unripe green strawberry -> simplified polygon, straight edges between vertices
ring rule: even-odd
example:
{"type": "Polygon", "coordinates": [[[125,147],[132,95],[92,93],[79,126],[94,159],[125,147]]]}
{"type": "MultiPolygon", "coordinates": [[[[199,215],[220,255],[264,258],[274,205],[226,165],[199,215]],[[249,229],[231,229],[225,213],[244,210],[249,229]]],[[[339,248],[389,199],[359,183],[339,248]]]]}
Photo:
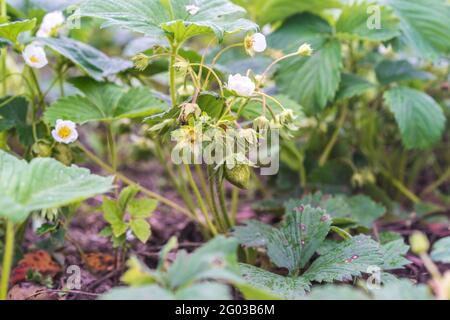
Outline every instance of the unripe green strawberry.
{"type": "Polygon", "coordinates": [[[73,160],[73,156],[72,151],[69,146],[61,144],[57,144],[55,147],[55,153],[54,157],[59,161],[66,165],[66,166],[70,166],[72,164],[73,160]]]}
{"type": "Polygon", "coordinates": [[[226,166],[225,167],[225,178],[231,183],[237,187],[243,189],[247,189],[249,184],[250,174],[250,170],[248,165],[240,164],[239,164],[230,169],[226,166]]]}

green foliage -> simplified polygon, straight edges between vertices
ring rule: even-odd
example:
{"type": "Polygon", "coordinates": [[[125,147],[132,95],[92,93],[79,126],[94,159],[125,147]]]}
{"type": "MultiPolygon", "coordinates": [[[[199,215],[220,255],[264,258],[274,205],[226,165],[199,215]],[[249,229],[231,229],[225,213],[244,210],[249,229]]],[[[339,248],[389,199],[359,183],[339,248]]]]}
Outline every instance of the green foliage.
{"type": "Polygon", "coordinates": [[[448,23],[448,19],[450,12],[450,7],[445,0],[431,0],[427,1],[417,0],[388,0],[387,4],[391,6],[396,14],[402,20],[400,25],[402,34],[401,40],[408,46],[412,48],[422,57],[428,59],[435,60],[446,55],[450,52],[450,39],[447,34],[450,34],[450,26],[448,23]]]}
{"type": "Polygon", "coordinates": [[[376,87],[374,84],[359,76],[353,74],[343,73],[342,76],[340,86],[336,98],[337,101],[341,100],[348,99],[355,97],[360,96],[367,92],[367,91],[376,87]]]}
{"type": "Polygon", "coordinates": [[[6,97],[0,99],[0,105],[4,105],[0,107],[0,132],[6,131],[11,129],[15,129],[19,137],[21,143],[25,145],[30,145],[32,142],[31,138],[32,136],[32,130],[31,126],[27,123],[28,105],[28,101],[23,97],[6,97]]]}
{"type": "Polygon", "coordinates": [[[339,18],[336,23],[336,30],[338,37],[352,39],[356,39],[376,41],[387,41],[399,35],[399,19],[395,16],[390,8],[377,6],[376,9],[381,11],[380,16],[369,17],[375,13],[371,8],[375,8],[375,3],[364,2],[356,3],[345,6],[339,18]],[[374,20],[375,17],[380,19],[379,22],[379,26],[375,25],[374,20]]]}
{"type": "Polygon", "coordinates": [[[450,237],[446,237],[439,240],[433,245],[431,253],[431,257],[434,261],[444,263],[450,263],[450,237]]]}
{"type": "Polygon", "coordinates": [[[19,35],[23,32],[30,31],[35,27],[36,23],[36,19],[27,20],[29,19],[26,20],[11,22],[0,24],[0,38],[6,39],[7,40],[14,44],[16,44],[18,40],[19,35]]]}
{"type": "Polygon", "coordinates": [[[247,264],[241,264],[240,269],[242,277],[251,285],[262,290],[268,291],[274,295],[284,299],[297,299],[304,296],[305,292],[309,291],[310,286],[310,282],[306,279],[302,277],[287,277],[273,273],[257,267],[247,264]]]}
{"type": "Polygon", "coordinates": [[[72,62],[91,77],[99,81],[103,80],[107,77],[128,69],[132,67],[131,62],[118,58],[111,58],[102,52],[84,43],[64,37],[58,38],[39,38],[39,42],[43,43],[72,62]]]}
{"type": "Polygon", "coordinates": [[[182,250],[178,252],[175,261],[167,267],[166,254],[177,244],[173,240],[169,241],[168,248],[162,248],[162,259],[157,270],[151,270],[133,257],[129,262],[130,269],[125,273],[122,279],[131,288],[115,288],[101,298],[104,299],[186,299],[231,299],[230,289],[222,282],[242,284],[243,280],[239,277],[236,252],[238,243],[233,239],[227,239],[220,236],[210,241],[200,248],[190,254],[182,250]]]}
{"type": "Polygon", "coordinates": [[[384,244],[382,246],[383,257],[384,263],[382,267],[383,270],[389,270],[400,269],[404,266],[409,264],[412,262],[407,259],[403,256],[409,251],[409,246],[404,243],[403,239],[399,239],[397,240],[391,241],[384,244]]]}
{"type": "Polygon", "coordinates": [[[424,285],[414,285],[408,280],[397,280],[393,282],[385,285],[383,287],[372,290],[367,293],[347,285],[330,285],[315,287],[305,299],[310,300],[428,300],[432,299],[432,295],[430,293],[428,288],[424,285]]]}
{"type": "Polygon", "coordinates": [[[143,87],[126,89],[111,83],[98,82],[94,80],[85,78],[76,78],[71,81],[84,95],[77,95],[65,97],[58,100],[47,109],[44,116],[47,122],[53,124],[58,119],[70,119],[75,122],[81,124],[93,121],[111,121],[126,118],[132,118],[143,117],[162,112],[168,108],[167,104],[153,95],[151,91],[143,87]]]}
{"type": "MultiPolygon", "coordinates": [[[[277,267],[289,269],[289,276],[286,277],[245,264],[241,268],[244,278],[256,287],[267,290],[273,294],[290,299],[301,297],[309,288],[311,282],[322,282],[345,281],[366,272],[370,266],[385,266],[390,269],[399,268],[406,264],[402,256],[406,252],[403,242],[396,242],[382,247],[367,236],[359,235],[337,243],[325,239],[331,228],[331,217],[322,209],[314,208],[309,205],[303,205],[301,200],[291,200],[286,206],[286,216],[279,229],[264,224],[256,221],[248,221],[245,226],[236,227],[234,235],[242,245],[249,247],[266,248],[268,257],[277,267]],[[311,262],[311,259],[315,253],[319,253],[319,257],[311,262]]],[[[310,204],[314,204],[313,199],[309,199],[310,204]]],[[[317,201],[321,201],[321,197],[316,197],[317,201]]]]}
{"type": "Polygon", "coordinates": [[[101,193],[105,193],[111,190],[113,181],[113,177],[105,178],[90,174],[89,170],[81,168],[75,166],[67,167],[53,159],[47,158],[38,158],[33,160],[29,163],[23,160],[19,160],[3,151],[0,151],[0,189],[3,191],[0,195],[0,215],[15,222],[22,222],[33,211],[62,207],[71,203],[80,201],[101,193]]]}
{"type": "Polygon", "coordinates": [[[402,140],[406,148],[411,149],[424,149],[430,147],[439,140],[445,127],[446,120],[441,108],[432,97],[423,92],[405,87],[396,87],[386,92],[384,96],[386,104],[393,113],[400,129],[402,140]]]}
{"type": "Polygon", "coordinates": [[[328,251],[313,262],[306,272],[303,276],[310,281],[325,282],[342,281],[349,280],[354,276],[360,276],[363,272],[367,272],[367,267],[375,265],[381,265],[383,261],[379,245],[367,236],[359,235],[343,242],[338,246],[332,250],[328,251]]]}
{"type": "Polygon", "coordinates": [[[341,2],[337,0],[313,0],[303,1],[281,0],[267,0],[263,1],[257,0],[236,0],[235,2],[244,7],[249,11],[251,17],[256,20],[262,25],[279,21],[282,21],[286,18],[297,13],[304,12],[320,13],[326,9],[338,8],[341,6],[341,2]]]}
{"type": "Polygon", "coordinates": [[[164,3],[158,0],[93,0],[82,3],[79,15],[100,18],[106,20],[105,26],[119,26],[151,36],[166,36],[172,40],[180,43],[194,36],[212,33],[221,41],[225,34],[240,31],[249,31],[258,29],[255,24],[242,18],[246,10],[226,0],[199,0],[194,3],[200,10],[192,16],[185,7],[192,4],[190,0],[169,0],[164,3]]]}
{"type": "Polygon", "coordinates": [[[102,208],[104,215],[104,219],[110,224],[107,228],[103,230],[102,234],[106,236],[111,236],[114,245],[117,247],[125,244],[127,231],[131,231],[142,243],[146,243],[151,235],[151,227],[147,220],[152,214],[158,204],[157,200],[146,198],[135,198],[139,190],[136,186],[130,186],[123,189],[120,194],[118,200],[109,199],[105,197],[103,200],[102,208]]]}
{"type": "Polygon", "coordinates": [[[329,196],[328,195],[324,196],[321,192],[317,192],[317,193],[305,196],[301,201],[304,205],[319,206],[325,209],[330,215],[332,217],[335,224],[354,224],[368,228],[371,228],[373,222],[385,214],[386,210],[382,205],[375,202],[369,197],[361,194],[354,196],[339,195],[329,196]]]}
{"type": "Polygon", "coordinates": [[[269,41],[270,45],[287,53],[297,50],[300,45],[304,43],[310,43],[315,52],[312,57],[296,57],[281,63],[276,75],[277,84],[281,92],[287,95],[304,106],[305,110],[308,114],[314,114],[319,112],[324,109],[327,103],[334,98],[340,84],[342,64],[341,46],[338,40],[331,38],[332,29],[328,22],[317,16],[309,14],[303,14],[291,18],[287,21],[269,37],[269,41]]]}
{"type": "Polygon", "coordinates": [[[416,69],[412,64],[405,60],[389,61],[391,60],[382,60],[376,67],[376,73],[379,84],[386,85],[392,83],[401,81],[418,79],[419,80],[431,80],[435,77],[433,75],[427,72],[416,69]]]}

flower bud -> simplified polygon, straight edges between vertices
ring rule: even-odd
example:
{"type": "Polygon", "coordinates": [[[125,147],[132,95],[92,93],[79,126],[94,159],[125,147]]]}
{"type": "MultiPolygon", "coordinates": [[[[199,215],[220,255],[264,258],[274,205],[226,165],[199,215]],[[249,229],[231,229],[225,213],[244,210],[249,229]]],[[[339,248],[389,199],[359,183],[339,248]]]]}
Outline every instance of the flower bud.
{"type": "Polygon", "coordinates": [[[422,254],[426,253],[429,249],[430,245],[429,241],[425,234],[419,231],[415,231],[410,237],[410,243],[412,252],[419,255],[422,254]]]}
{"type": "Polygon", "coordinates": [[[279,118],[279,120],[282,125],[284,125],[290,123],[295,120],[295,116],[293,110],[291,109],[285,109],[280,113],[279,118]]]}
{"type": "Polygon", "coordinates": [[[142,53],[139,53],[132,58],[132,60],[136,69],[140,71],[143,71],[148,67],[150,59],[148,56],[142,53]]]}
{"type": "Polygon", "coordinates": [[[181,111],[178,120],[181,123],[187,123],[190,117],[191,116],[195,116],[193,117],[198,118],[200,116],[202,112],[198,104],[194,103],[185,103],[180,106],[181,111]]]}
{"type": "Polygon", "coordinates": [[[299,48],[297,52],[300,56],[307,57],[311,56],[313,52],[313,49],[312,49],[310,44],[308,43],[303,43],[299,48]]]}
{"type": "Polygon", "coordinates": [[[264,116],[260,116],[253,120],[253,126],[254,130],[258,131],[265,130],[269,129],[270,125],[270,121],[264,116]]]}

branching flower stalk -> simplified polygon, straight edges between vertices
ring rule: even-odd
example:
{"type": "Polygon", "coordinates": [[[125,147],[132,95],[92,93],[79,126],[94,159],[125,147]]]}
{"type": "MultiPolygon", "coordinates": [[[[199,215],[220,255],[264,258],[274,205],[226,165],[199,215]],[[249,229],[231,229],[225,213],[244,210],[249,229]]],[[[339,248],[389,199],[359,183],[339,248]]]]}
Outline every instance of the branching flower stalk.
{"type": "MultiPolygon", "coordinates": [[[[198,96],[210,86],[210,78],[213,77],[218,87],[219,94],[224,102],[218,117],[209,124],[212,128],[220,130],[236,129],[244,130],[238,122],[246,106],[252,101],[258,101],[262,103],[262,112],[264,117],[267,109],[278,129],[293,117],[292,110],[286,110],[281,102],[260,89],[269,71],[278,63],[288,58],[300,55],[305,56],[309,54],[300,50],[277,59],[266,69],[262,76],[258,76],[255,84],[249,77],[237,75],[230,77],[228,85],[225,86],[221,78],[213,68],[223,54],[230,49],[242,47],[252,56],[254,52],[252,46],[254,39],[259,39],[258,52],[265,49],[265,39],[263,35],[259,34],[254,36],[248,35],[244,42],[229,45],[221,49],[214,57],[209,65],[205,64],[205,54],[203,54],[200,63],[190,62],[177,54],[181,44],[168,37],[170,46],[167,52],[147,56],[140,54],[134,58],[136,67],[141,70],[145,69],[151,60],[165,56],[169,58],[169,90],[173,108],[179,108],[183,114],[187,102],[189,108],[198,107],[197,102],[198,96]],[[194,89],[188,101],[178,106],[178,96],[176,88],[178,70],[183,77],[182,82],[185,89],[189,78],[194,89]],[[266,101],[271,101],[283,111],[282,115],[278,116],[266,101]],[[238,91],[234,93],[234,87],[229,87],[231,81],[244,81],[245,83],[234,85],[238,91]],[[206,76],[202,80],[203,70],[207,70],[206,76]],[[226,95],[225,89],[232,92],[231,96],[226,95]],[[234,109],[236,104],[238,110],[234,109]],[[198,71],[193,69],[198,67],[198,71]]],[[[178,182],[171,168],[165,161],[164,153],[159,142],[155,148],[156,156],[163,164],[175,188],[185,203],[192,216],[197,217],[192,199],[197,203],[203,218],[211,234],[226,233],[235,225],[239,196],[239,188],[233,187],[232,191],[232,203],[229,209],[226,203],[226,197],[224,185],[224,175],[219,173],[221,165],[215,167],[208,164],[208,183],[205,179],[202,168],[199,164],[194,165],[196,178],[187,162],[182,167],[186,175],[189,188],[193,194],[192,198],[188,193],[188,189],[184,187],[183,182],[178,182]]],[[[182,126],[179,130],[181,135],[194,129],[194,121],[198,121],[201,112],[193,113],[193,109],[175,121],[182,126]]],[[[209,42],[208,49],[212,43],[214,39],[209,42]]],[[[190,138],[194,143],[194,135],[190,138]]]]}

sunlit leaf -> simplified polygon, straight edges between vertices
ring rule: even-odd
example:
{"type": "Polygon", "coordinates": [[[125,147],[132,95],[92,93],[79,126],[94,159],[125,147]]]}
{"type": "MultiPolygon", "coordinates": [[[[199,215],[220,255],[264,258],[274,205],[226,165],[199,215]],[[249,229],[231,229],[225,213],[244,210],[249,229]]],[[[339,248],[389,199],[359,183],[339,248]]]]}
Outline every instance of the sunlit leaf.
{"type": "Polygon", "coordinates": [[[47,158],[37,158],[28,163],[4,152],[0,150],[0,188],[2,191],[0,194],[0,215],[15,222],[23,221],[31,212],[36,210],[56,208],[91,197],[98,194],[105,193],[111,190],[113,181],[112,177],[102,177],[91,174],[89,170],[75,166],[67,167],[61,163],[53,159],[47,158]]]}
{"type": "Polygon", "coordinates": [[[162,36],[167,35],[179,43],[197,35],[212,33],[221,41],[225,34],[240,31],[256,30],[257,26],[248,20],[242,19],[245,14],[244,9],[227,0],[197,0],[193,2],[189,0],[169,0],[165,2],[158,0],[92,0],[83,2],[80,8],[80,15],[99,18],[106,20],[105,26],[119,26],[151,36],[162,36]],[[188,12],[186,6],[194,4],[200,9],[193,15],[188,12]]]}
{"type": "Polygon", "coordinates": [[[162,112],[167,110],[168,106],[161,100],[155,97],[150,89],[143,87],[137,87],[128,89],[120,87],[114,84],[110,83],[97,82],[91,79],[81,78],[71,81],[84,95],[67,96],[58,100],[47,109],[44,116],[47,121],[52,124],[58,119],[70,120],[80,124],[93,121],[110,121],[125,118],[130,118],[143,117],[162,112]]]}
{"type": "Polygon", "coordinates": [[[35,26],[36,24],[36,19],[31,19],[33,20],[27,20],[11,22],[0,24],[0,38],[6,39],[7,40],[13,43],[16,43],[21,32],[31,31],[35,26]]]}

